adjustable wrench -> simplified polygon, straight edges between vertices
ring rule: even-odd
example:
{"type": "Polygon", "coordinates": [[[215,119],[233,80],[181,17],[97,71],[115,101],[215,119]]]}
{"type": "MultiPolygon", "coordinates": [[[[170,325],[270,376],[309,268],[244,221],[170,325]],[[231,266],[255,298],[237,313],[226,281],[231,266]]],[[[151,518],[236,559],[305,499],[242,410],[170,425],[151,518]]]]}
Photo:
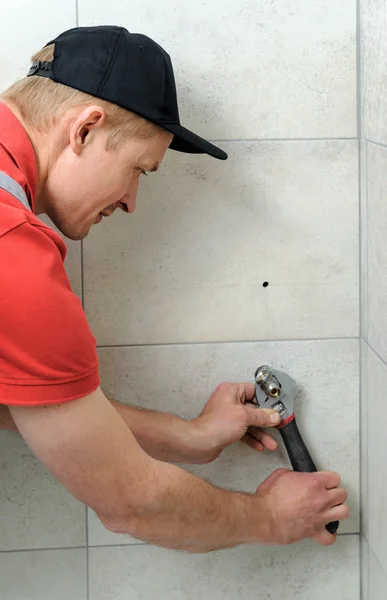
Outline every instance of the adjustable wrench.
{"type": "MultiPolygon", "coordinates": [[[[297,393],[297,386],[294,380],[285,373],[275,370],[265,365],[258,368],[255,373],[255,380],[257,405],[261,408],[269,408],[278,411],[281,416],[281,422],[277,427],[279,430],[289,456],[290,461],[294,470],[298,472],[317,472],[316,467],[302,438],[295,419],[294,410],[294,404],[297,393]]],[[[339,525],[338,521],[326,525],[327,531],[332,534],[336,533],[339,525]]]]}

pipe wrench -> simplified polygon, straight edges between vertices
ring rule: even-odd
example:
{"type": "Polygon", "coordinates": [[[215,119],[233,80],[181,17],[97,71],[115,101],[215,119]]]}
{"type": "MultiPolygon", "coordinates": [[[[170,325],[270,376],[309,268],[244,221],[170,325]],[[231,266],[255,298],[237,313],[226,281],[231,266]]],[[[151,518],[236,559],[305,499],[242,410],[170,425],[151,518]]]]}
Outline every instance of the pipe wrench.
{"type": "MultiPolygon", "coordinates": [[[[303,440],[297,425],[294,412],[294,405],[297,394],[297,386],[294,380],[285,373],[275,370],[265,365],[258,368],[255,373],[255,381],[257,405],[261,408],[269,408],[278,411],[281,416],[281,421],[277,428],[280,433],[289,456],[290,461],[294,470],[298,472],[316,472],[317,469],[303,440]]],[[[339,525],[338,521],[326,525],[327,531],[332,534],[336,533],[339,525]]]]}

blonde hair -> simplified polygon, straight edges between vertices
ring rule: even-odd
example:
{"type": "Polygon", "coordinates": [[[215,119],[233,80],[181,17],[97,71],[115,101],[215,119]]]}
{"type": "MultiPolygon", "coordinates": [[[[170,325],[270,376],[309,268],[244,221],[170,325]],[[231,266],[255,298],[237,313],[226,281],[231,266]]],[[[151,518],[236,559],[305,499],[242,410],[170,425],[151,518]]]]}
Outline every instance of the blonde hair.
{"type": "MultiPolygon", "coordinates": [[[[117,105],[59,83],[53,82],[51,79],[37,76],[29,76],[16,82],[0,95],[0,99],[7,100],[17,108],[25,123],[39,131],[46,131],[51,127],[70,109],[74,107],[96,104],[106,112],[106,119],[105,123],[108,130],[107,149],[114,149],[125,139],[129,137],[135,137],[143,139],[156,135],[163,130],[156,125],[129,111],[117,105]]],[[[34,55],[31,61],[40,61],[51,62],[54,57],[54,44],[50,44],[34,55]]]]}

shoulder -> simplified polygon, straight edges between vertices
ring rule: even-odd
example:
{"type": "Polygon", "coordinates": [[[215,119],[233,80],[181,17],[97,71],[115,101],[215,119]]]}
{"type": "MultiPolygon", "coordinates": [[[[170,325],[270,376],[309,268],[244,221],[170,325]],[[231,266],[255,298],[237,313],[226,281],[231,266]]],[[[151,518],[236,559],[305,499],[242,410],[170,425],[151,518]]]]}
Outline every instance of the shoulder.
{"type": "Polygon", "coordinates": [[[28,403],[36,396],[35,402],[78,397],[95,389],[98,375],[98,360],[96,352],[96,341],[90,329],[79,298],[72,291],[64,266],[61,248],[63,242],[59,235],[45,225],[33,225],[27,219],[0,238],[0,337],[0,403],[3,395],[11,405],[12,400],[28,403]]]}
{"type": "Polygon", "coordinates": [[[66,256],[66,245],[60,236],[52,229],[40,221],[34,214],[30,214],[21,208],[13,206],[9,204],[5,204],[0,201],[0,264],[4,261],[5,257],[15,260],[26,265],[39,258],[38,264],[43,264],[50,262],[54,259],[59,263],[63,263],[66,256]]]}

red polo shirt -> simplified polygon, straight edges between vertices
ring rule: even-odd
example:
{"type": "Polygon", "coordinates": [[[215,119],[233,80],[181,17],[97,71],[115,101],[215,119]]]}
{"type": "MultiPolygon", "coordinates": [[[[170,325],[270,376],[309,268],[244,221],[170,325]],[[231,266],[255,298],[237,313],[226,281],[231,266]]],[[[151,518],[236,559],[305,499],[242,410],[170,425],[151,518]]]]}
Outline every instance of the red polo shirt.
{"type": "MultiPolygon", "coordinates": [[[[92,392],[99,386],[98,363],[95,340],[90,330],[79,299],[72,291],[64,267],[66,247],[60,236],[49,227],[44,224],[19,201],[0,188],[0,404],[32,406],[65,402],[79,398],[92,392]]],[[[0,169],[19,183],[24,190],[33,210],[36,193],[37,173],[35,153],[27,133],[14,115],[4,104],[0,104],[0,169]]]]}

